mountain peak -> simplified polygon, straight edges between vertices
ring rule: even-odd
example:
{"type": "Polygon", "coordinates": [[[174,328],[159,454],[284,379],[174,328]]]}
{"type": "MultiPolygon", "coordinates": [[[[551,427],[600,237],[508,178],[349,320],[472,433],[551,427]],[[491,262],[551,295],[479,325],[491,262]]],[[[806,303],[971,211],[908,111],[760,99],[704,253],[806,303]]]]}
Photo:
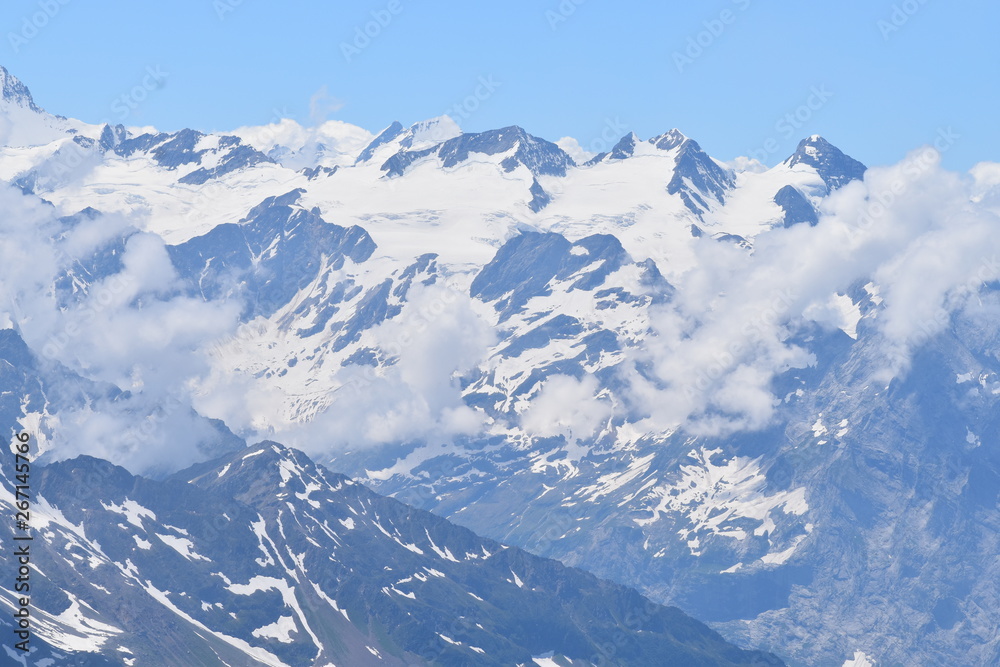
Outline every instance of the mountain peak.
{"type": "Polygon", "coordinates": [[[442,115],[413,124],[409,129],[412,137],[412,147],[421,144],[438,144],[461,135],[462,131],[459,125],[449,115],[442,115]]]}
{"type": "Polygon", "coordinates": [[[800,142],[794,154],[783,163],[789,167],[793,167],[798,164],[805,164],[814,168],[827,185],[830,191],[836,190],[854,180],[861,180],[868,167],[847,155],[820,135],[811,135],[800,142]]]}
{"type": "Polygon", "coordinates": [[[838,148],[832,144],[822,136],[818,134],[813,134],[799,142],[795,155],[814,155],[818,153],[840,152],[838,148]]]}
{"type": "Polygon", "coordinates": [[[675,172],[667,188],[668,193],[679,195],[688,209],[699,217],[711,207],[705,197],[710,198],[721,204],[725,199],[726,193],[735,186],[734,174],[728,169],[721,166],[703,150],[695,140],[689,138],[678,130],[675,129],[650,141],[660,150],[672,150],[677,148],[675,172]]]}
{"type": "Polygon", "coordinates": [[[10,102],[33,111],[40,112],[41,110],[34,102],[30,92],[26,85],[13,75],[4,67],[0,65],[0,95],[3,101],[10,102]]]}
{"type": "Polygon", "coordinates": [[[636,147],[640,140],[634,132],[630,132],[623,137],[611,150],[610,155],[611,159],[622,159],[634,155],[636,147]]]}
{"type": "Polygon", "coordinates": [[[395,121],[375,137],[364,150],[363,149],[356,159],[355,163],[357,164],[365,162],[371,159],[376,151],[382,146],[399,138],[405,131],[404,127],[399,121],[395,121]]]}
{"type": "Polygon", "coordinates": [[[372,159],[378,151],[389,145],[394,145],[394,152],[429,150],[463,134],[459,125],[449,116],[443,115],[415,123],[408,128],[395,121],[370,142],[368,146],[358,155],[355,164],[363,163],[372,159]]]}
{"type": "Polygon", "coordinates": [[[621,138],[615,146],[608,152],[602,152],[586,162],[584,166],[591,166],[607,160],[622,160],[631,157],[635,154],[636,146],[641,141],[634,132],[630,132],[621,138]]]}
{"type": "Polygon", "coordinates": [[[678,129],[674,128],[663,134],[649,139],[649,143],[661,150],[670,150],[683,144],[690,140],[685,134],[678,129]]]}

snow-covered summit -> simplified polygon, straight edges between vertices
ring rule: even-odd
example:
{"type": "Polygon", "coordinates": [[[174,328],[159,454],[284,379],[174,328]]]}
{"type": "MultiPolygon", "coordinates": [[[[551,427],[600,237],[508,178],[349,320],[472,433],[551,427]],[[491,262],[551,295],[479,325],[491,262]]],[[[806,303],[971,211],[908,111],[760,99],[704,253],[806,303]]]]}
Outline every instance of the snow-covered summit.
{"type": "Polygon", "coordinates": [[[27,86],[5,68],[0,65],[0,95],[5,106],[11,104],[23,107],[39,113],[42,111],[35,103],[27,86]]]}
{"type": "Polygon", "coordinates": [[[81,122],[50,114],[36,104],[27,86],[4,67],[0,66],[0,146],[15,147],[25,147],[46,145],[61,139],[69,139],[75,136],[95,136],[100,126],[91,126],[81,122]]]}
{"type": "Polygon", "coordinates": [[[853,180],[861,179],[867,169],[865,165],[847,155],[820,135],[813,135],[800,142],[794,154],[781,164],[793,168],[801,164],[811,166],[816,170],[826,183],[830,191],[838,189],[853,180]]]}
{"type": "Polygon", "coordinates": [[[417,151],[433,147],[461,135],[462,131],[458,124],[447,114],[418,122],[406,128],[396,120],[376,136],[359,154],[356,163],[365,163],[378,156],[383,161],[392,155],[403,150],[417,151]]]}

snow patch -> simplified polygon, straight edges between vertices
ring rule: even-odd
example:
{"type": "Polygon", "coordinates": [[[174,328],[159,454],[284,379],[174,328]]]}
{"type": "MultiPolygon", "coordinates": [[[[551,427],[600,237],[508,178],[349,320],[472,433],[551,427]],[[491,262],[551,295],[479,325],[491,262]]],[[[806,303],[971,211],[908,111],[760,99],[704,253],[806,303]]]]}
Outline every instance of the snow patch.
{"type": "Polygon", "coordinates": [[[156,536],[167,545],[179,553],[181,556],[190,561],[202,561],[211,562],[211,559],[201,555],[193,550],[194,544],[190,539],[166,535],[156,534],[156,536]]]}
{"type": "Polygon", "coordinates": [[[802,516],[808,509],[804,487],[767,494],[767,480],[760,468],[759,459],[736,457],[714,463],[713,459],[723,454],[721,449],[709,450],[702,448],[688,454],[693,464],[681,466],[680,477],[675,483],[656,487],[648,495],[659,502],[649,510],[653,516],[634,520],[639,526],[648,526],[657,522],[665,515],[673,516],[681,527],[677,533],[688,545],[693,556],[701,555],[701,536],[714,535],[742,540],[749,536],[741,525],[749,519],[760,523],[754,534],[773,533],[775,527],[774,516],[778,511],[786,515],[802,516]]]}
{"type": "Polygon", "coordinates": [[[853,659],[849,659],[843,663],[843,667],[876,667],[876,663],[873,658],[870,657],[861,651],[855,651],[853,659]]]}
{"type": "Polygon", "coordinates": [[[251,634],[255,637],[265,639],[273,639],[281,643],[291,643],[294,641],[291,636],[297,630],[294,618],[291,616],[281,616],[278,620],[273,623],[254,630],[251,634]]]}
{"type": "Polygon", "coordinates": [[[127,498],[121,505],[100,503],[105,510],[124,515],[129,523],[139,528],[144,529],[142,518],[148,518],[156,522],[156,515],[150,510],[127,498]]]}

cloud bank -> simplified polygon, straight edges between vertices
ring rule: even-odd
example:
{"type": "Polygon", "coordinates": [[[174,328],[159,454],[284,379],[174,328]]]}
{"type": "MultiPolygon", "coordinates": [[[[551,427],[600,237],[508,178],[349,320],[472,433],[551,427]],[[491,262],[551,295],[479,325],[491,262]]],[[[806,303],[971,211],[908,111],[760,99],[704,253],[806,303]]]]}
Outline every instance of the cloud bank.
{"type": "Polygon", "coordinates": [[[1000,171],[996,165],[980,165],[968,177],[942,170],[939,151],[929,147],[915,151],[895,166],[869,169],[863,182],[851,183],[825,200],[819,225],[775,229],[757,236],[753,253],[705,238],[697,245],[698,266],[682,278],[675,301],[653,314],[653,334],[644,350],[633,357],[628,378],[631,405],[647,417],[643,424],[654,431],[682,427],[693,433],[711,435],[764,427],[770,422],[780,398],[772,393],[772,380],[786,370],[809,366],[816,361],[811,351],[793,342],[796,333],[812,322],[830,328],[846,324],[835,306],[853,287],[870,282],[882,300],[871,335],[885,362],[872,377],[883,382],[906,374],[915,349],[948,326],[950,315],[975,296],[984,283],[1000,278],[1000,223],[997,212],[1000,171]]]}

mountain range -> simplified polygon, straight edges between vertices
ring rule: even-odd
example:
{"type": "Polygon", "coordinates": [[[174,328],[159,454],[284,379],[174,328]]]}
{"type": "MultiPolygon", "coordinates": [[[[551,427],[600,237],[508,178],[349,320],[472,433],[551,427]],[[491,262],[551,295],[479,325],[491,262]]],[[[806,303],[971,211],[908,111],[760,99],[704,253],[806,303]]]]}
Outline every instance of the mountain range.
{"type": "Polygon", "coordinates": [[[630,132],[606,153],[580,154],[571,141],[541,139],[518,127],[466,133],[447,116],[373,133],[335,121],[308,130],[288,121],[221,134],[88,124],[43,112],[24,85],[3,69],[0,140],[7,259],[30,255],[33,265],[4,277],[9,305],[2,407],[5,420],[37,435],[49,590],[38,604],[50,614],[39,634],[55,653],[96,650],[113,664],[168,655],[175,663],[350,664],[523,664],[779,664],[807,665],[992,664],[1000,660],[997,541],[1000,463],[994,425],[996,396],[998,168],[985,164],[961,178],[943,171],[927,148],[892,167],[867,168],[818,135],[804,138],[790,157],[770,169],[753,160],[718,161],[676,128],[644,141],[630,132]],[[81,498],[70,495],[77,479],[95,479],[81,498]],[[622,619],[651,599],[637,626],[622,619]],[[736,648],[683,613],[707,622],[736,648]],[[227,506],[240,517],[217,519],[227,506]]]}

